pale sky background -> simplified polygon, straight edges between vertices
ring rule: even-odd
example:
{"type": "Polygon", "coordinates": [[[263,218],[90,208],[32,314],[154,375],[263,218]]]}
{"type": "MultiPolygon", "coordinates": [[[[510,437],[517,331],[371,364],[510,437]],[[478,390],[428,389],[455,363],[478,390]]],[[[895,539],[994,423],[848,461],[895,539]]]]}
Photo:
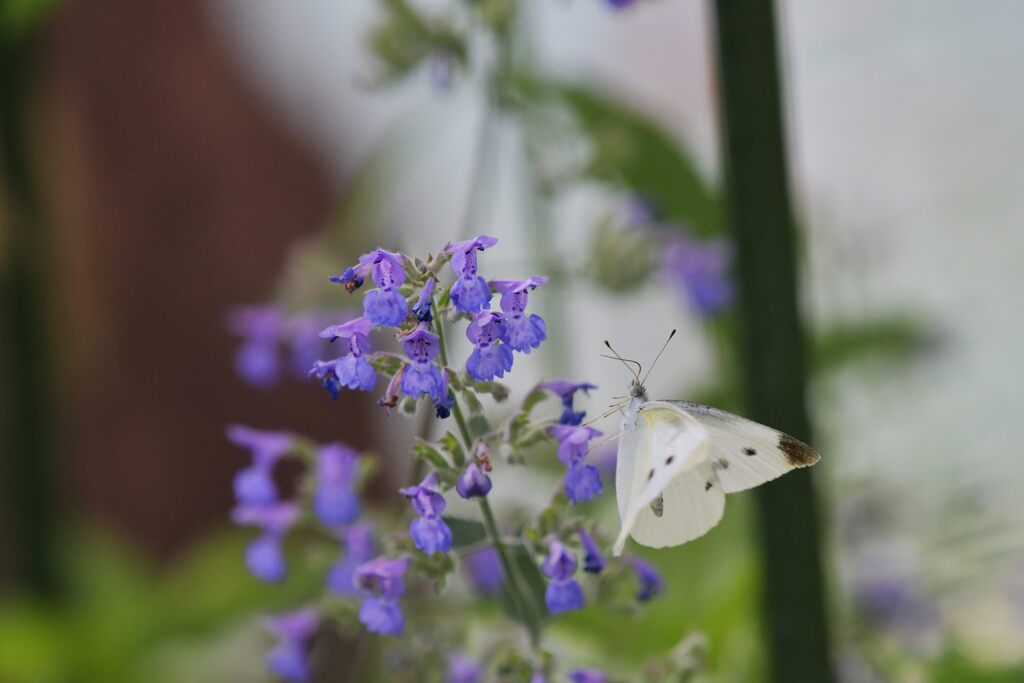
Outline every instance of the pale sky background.
{"type": "MultiPolygon", "coordinates": [[[[961,492],[981,491],[993,517],[1022,522],[1019,426],[1024,409],[1019,353],[1024,344],[1024,228],[1024,92],[1022,88],[1024,4],[1013,0],[962,1],[952,0],[791,0],[779,3],[794,190],[808,235],[807,314],[813,324],[870,318],[882,312],[915,313],[945,335],[941,354],[925,364],[886,376],[851,373],[830,384],[813,402],[829,485],[840,490],[863,481],[883,483],[899,497],[900,520],[894,534],[913,538],[961,492]]],[[[398,176],[387,210],[388,224],[424,252],[451,238],[461,214],[480,106],[469,86],[438,96],[425,74],[386,92],[369,92],[359,83],[372,70],[360,38],[376,14],[373,0],[212,0],[211,10],[252,80],[292,128],[320,152],[341,186],[389,130],[413,120],[414,157],[398,176]]],[[[689,146],[710,179],[717,175],[713,71],[707,4],[690,0],[652,0],[626,12],[612,12],[599,0],[534,0],[535,40],[540,61],[554,72],[605,84],[657,119],[689,146]]],[[[595,411],[626,385],[625,371],[598,357],[600,340],[611,337],[626,355],[649,360],[673,325],[683,330],[674,352],[662,360],[652,394],[694,386],[708,373],[706,344],[672,293],[651,289],[638,299],[612,299],[584,287],[572,293],[571,319],[548,324],[573,335],[580,349],[570,374],[601,385],[591,405],[595,411]]],[[[516,141],[504,131],[493,211],[479,231],[503,238],[503,249],[481,256],[481,265],[524,258],[530,246],[512,234],[522,218],[515,179],[516,141]]],[[[605,205],[594,192],[577,192],[558,209],[559,242],[570,247],[605,205]]],[[[518,361],[512,385],[530,383],[543,369],[543,353],[518,361]]],[[[996,541],[1021,549],[1019,531],[996,541]]],[[[528,275],[519,266],[494,275],[528,275]]]]}

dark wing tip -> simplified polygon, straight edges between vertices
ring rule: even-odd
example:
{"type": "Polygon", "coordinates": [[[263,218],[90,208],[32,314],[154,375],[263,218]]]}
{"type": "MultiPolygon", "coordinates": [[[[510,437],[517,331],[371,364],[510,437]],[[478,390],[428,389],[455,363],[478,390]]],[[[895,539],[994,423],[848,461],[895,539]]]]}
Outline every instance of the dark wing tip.
{"type": "Polygon", "coordinates": [[[819,454],[806,444],[799,440],[784,433],[779,436],[778,447],[783,453],[788,463],[795,468],[800,468],[809,466],[815,464],[820,458],[819,454]]]}

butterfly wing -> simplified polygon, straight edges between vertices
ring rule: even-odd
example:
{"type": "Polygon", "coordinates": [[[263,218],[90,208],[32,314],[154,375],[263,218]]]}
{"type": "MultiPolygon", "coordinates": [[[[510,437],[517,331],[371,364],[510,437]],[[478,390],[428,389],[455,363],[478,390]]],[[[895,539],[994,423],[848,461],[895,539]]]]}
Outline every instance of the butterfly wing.
{"type": "Polygon", "coordinates": [[[679,408],[695,418],[709,434],[711,444],[709,458],[725,493],[732,493],[748,489],[774,479],[794,469],[810,466],[820,459],[819,454],[802,442],[780,431],[722,410],[696,403],[683,401],[666,401],[662,402],[679,408]]]}
{"type": "Polygon", "coordinates": [[[698,420],[679,408],[666,402],[652,402],[645,403],[637,415],[635,429],[627,431],[620,440],[616,474],[617,499],[622,528],[613,548],[614,555],[621,554],[628,536],[632,535],[637,542],[652,547],[664,547],[678,545],[703,535],[720,520],[724,507],[724,493],[709,459],[711,443],[708,432],[698,420]]]}

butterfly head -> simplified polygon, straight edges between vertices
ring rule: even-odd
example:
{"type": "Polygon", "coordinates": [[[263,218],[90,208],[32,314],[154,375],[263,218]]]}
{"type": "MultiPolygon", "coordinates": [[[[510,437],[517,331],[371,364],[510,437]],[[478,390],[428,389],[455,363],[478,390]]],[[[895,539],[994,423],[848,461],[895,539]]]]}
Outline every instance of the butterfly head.
{"type": "Polygon", "coordinates": [[[640,399],[643,401],[647,401],[647,392],[645,387],[637,377],[631,380],[629,393],[630,399],[640,399]]]}

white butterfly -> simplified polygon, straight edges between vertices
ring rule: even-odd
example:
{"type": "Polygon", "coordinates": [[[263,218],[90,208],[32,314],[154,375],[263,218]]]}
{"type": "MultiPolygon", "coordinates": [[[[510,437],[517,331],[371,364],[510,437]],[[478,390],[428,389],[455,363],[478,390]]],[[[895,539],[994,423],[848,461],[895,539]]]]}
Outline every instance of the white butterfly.
{"type": "Polygon", "coordinates": [[[704,535],[720,521],[724,510],[725,494],[745,490],[774,479],[794,469],[813,465],[821,458],[813,449],[795,438],[771,428],[722,410],[692,402],[649,400],[642,382],[637,376],[631,384],[630,400],[623,416],[616,471],[616,491],[621,529],[613,548],[614,555],[622,554],[628,535],[642,545],[659,548],[679,545],[704,535]]]}

